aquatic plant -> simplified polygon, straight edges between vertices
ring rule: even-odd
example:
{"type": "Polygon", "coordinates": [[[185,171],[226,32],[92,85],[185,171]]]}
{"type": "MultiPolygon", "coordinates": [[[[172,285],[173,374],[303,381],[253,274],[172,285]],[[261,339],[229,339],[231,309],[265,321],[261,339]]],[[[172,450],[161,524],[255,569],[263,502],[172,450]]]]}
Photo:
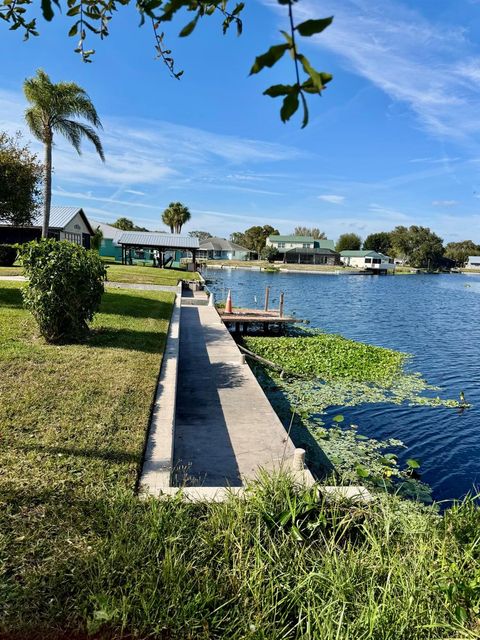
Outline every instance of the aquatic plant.
{"type": "Polygon", "coordinates": [[[283,423],[292,429],[292,436],[302,442],[314,467],[324,466],[323,473],[329,473],[325,463],[308,443],[303,442],[302,430],[307,429],[334,467],[337,477],[344,483],[355,483],[360,480],[366,485],[426,502],[431,501],[431,489],[418,479],[417,472],[421,464],[410,458],[402,468],[398,461],[398,453],[407,448],[399,439],[391,438],[382,441],[359,434],[356,425],[345,424],[342,416],[337,416],[332,424],[325,424],[323,416],[330,407],[350,407],[367,403],[381,403],[435,406],[458,408],[462,406],[458,401],[430,395],[440,389],[427,383],[419,373],[404,372],[404,365],[411,355],[350,340],[338,335],[321,333],[317,330],[297,330],[295,336],[279,337],[246,337],[244,341],[248,349],[283,369],[283,373],[255,364],[253,369],[283,423]]]}

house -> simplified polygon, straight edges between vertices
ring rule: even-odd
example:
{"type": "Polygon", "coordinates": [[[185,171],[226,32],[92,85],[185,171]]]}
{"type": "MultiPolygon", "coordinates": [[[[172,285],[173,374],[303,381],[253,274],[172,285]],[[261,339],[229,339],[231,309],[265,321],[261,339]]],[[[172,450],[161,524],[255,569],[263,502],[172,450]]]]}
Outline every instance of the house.
{"type": "Polygon", "coordinates": [[[225,239],[217,237],[214,237],[203,240],[199,245],[198,258],[212,260],[250,260],[250,251],[244,247],[225,239]]]}
{"type": "Polygon", "coordinates": [[[465,266],[465,268],[470,269],[480,269],[480,256],[469,256],[467,262],[465,266]]]}
{"type": "Polygon", "coordinates": [[[276,248],[279,253],[278,259],[286,263],[311,264],[325,264],[334,265],[340,263],[340,255],[335,250],[335,245],[333,240],[325,239],[316,239],[311,236],[300,236],[292,235],[288,236],[272,235],[267,238],[266,245],[276,248]]]}
{"type": "MultiPolygon", "coordinates": [[[[48,234],[48,238],[54,238],[58,240],[67,240],[83,246],[88,249],[90,246],[90,241],[91,237],[94,233],[93,229],[82,208],[76,207],[69,207],[51,206],[48,234]]],[[[31,225],[15,226],[4,224],[0,224],[0,244],[7,244],[24,243],[41,238],[43,213],[39,212],[33,220],[31,225]]]]}
{"type": "Polygon", "coordinates": [[[95,232],[99,228],[103,235],[99,251],[99,255],[105,257],[112,257],[117,261],[121,261],[122,257],[122,250],[121,246],[118,242],[119,238],[123,234],[123,230],[117,228],[109,224],[94,220],[90,218],[90,222],[93,229],[95,232]]]}
{"type": "Polygon", "coordinates": [[[285,249],[283,253],[283,262],[289,264],[301,264],[324,265],[331,265],[331,266],[340,264],[340,254],[333,250],[328,248],[305,248],[295,247],[297,248],[285,249]]]}
{"type": "Polygon", "coordinates": [[[384,273],[393,272],[395,269],[394,259],[376,251],[362,250],[346,250],[341,252],[340,253],[340,259],[344,265],[353,267],[373,273],[384,273]]]}

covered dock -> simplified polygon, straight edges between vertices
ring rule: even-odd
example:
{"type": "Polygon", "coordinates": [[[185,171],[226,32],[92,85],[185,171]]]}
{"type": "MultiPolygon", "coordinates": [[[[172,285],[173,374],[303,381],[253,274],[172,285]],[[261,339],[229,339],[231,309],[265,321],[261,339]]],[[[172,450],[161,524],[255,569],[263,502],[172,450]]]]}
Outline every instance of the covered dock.
{"type": "Polygon", "coordinates": [[[132,258],[132,251],[136,250],[147,249],[159,252],[159,266],[165,266],[165,254],[174,252],[178,250],[190,253],[192,257],[193,269],[196,269],[197,252],[199,248],[199,243],[198,238],[183,235],[153,232],[124,231],[117,241],[122,250],[122,264],[131,264],[132,258]]]}

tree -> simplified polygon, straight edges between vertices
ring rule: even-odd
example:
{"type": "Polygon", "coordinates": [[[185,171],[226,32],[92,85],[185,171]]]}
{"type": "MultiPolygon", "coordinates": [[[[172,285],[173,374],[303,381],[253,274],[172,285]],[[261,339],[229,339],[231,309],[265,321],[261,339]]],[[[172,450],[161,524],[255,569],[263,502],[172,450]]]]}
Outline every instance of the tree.
{"type": "Polygon", "coordinates": [[[21,225],[30,224],[41,203],[41,187],[43,172],[43,168],[36,155],[32,154],[27,145],[23,145],[20,134],[12,137],[0,131],[0,222],[15,225],[21,225]]]}
{"type": "Polygon", "coordinates": [[[252,251],[260,255],[261,251],[265,247],[267,238],[271,235],[279,235],[279,232],[270,225],[264,225],[262,226],[253,226],[245,231],[243,235],[243,242],[239,244],[252,251]]]}
{"type": "Polygon", "coordinates": [[[91,249],[96,251],[99,252],[103,238],[103,233],[99,226],[95,229],[94,235],[91,238],[91,249]]]}
{"type": "Polygon", "coordinates": [[[208,239],[214,237],[210,233],[206,231],[196,230],[194,231],[190,231],[188,235],[191,237],[195,237],[198,238],[199,242],[201,242],[208,239]]]}
{"type": "Polygon", "coordinates": [[[245,234],[241,232],[234,232],[232,233],[231,233],[229,238],[231,242],[232,242],[241,246],[245,246],[245,234]]]}
{"type": "Polygon", "coordinates": [[[136,230],[136,226],[134,225],[133,221],[124,217],[120,217],[122,218],[116,219],[118,220],[110,225],[121,230],[128,231],[132,231],[136,230]]]}
{"type": "Polygon", "coordinates": [[[91,141],[102,160],[105,160],[101,141],[94,129],[87,124],[71,119],[80,116],[97,128],[102,128],[101,123],[94,106],[86,92],[78,85],[72,82],[52,83],[48,75],[42,70],[38,70],[35,77],[25,80],[24,85],[25,96],[31,105],[25,112],[25,119],[33,135],[44,144],[45,151],[44,174],[44,191],[42,237],[47,237],[49,225],[51,200],[52,164],[52,150],[54,134],[60,134],[68,140],[79,154],[81,141],[84,137],[91,141]]]}
{"type": "Polygon", "coordinates": [[[312,237],[315,239],[326,239],[326,234],[317,228],[311,228],[300,226],[297,227],[295,227],[293,235],[302,236],[307,236],[312,237]]]}
{"type": "MultiPolygon", "coordinates": [[[[315,69],[299,48],[301,38],[319,34],[332,24],[333,17],[311,19],[295,24],[293,8],[296,0],[277,0],[286,10],[287,29],[281,31],[283,41],[270,47],[264,54],[257,56],[250,72],[250,76],[273,66],[288,52],[294,63],[294,84],[275,84],[265,90],[263,94],[274,98],[279,97],[283,99],[280,115],[283,122],[288,121],[301,105],[303,110],[302,128],[308,124],[307,95],[320,95],[332,78],[330,74],[315,69]]],[[[194,14],[193,18],[179,33],[179,37],[186,37],[192,33],[200,19],[207,16],[220,14],[223,19],[222,26],[224,35],[231,25],[236,26],[238,35],[242,34],[242,22],[240,15],[246,3],[226,0],[195,1],[191,0],[173,0],[168,2],[160,0],[136,2],[141,19],[139,23],[151,22],[154,34],[157,57],[163,61],[172,77],[180,79],[184,71],[176,71],[171,49],[166,45],[162,26],[164,22],[170,22],[179,11],[181,16],[185,10],[194,14]]],[[[75,51],[79,52],[85,62],[90,62],[95,49],[86,47],[86,38],[93,33],[103,39],[108,36],[112,19],[121,8],[133,4],[133,0],[89,0],[87,4],[82,0],[69,0],[66,14],[71,20],[68,33],[78,41],[75,51]]],[[[33,0],[5,1],[0,7],[0,16],[13,30],[22,29],[26,40],[30,36],[38,36],[36,12],[36,5],[33,0]]],[[[49,22],[55,17],[54,8],[60,8],[59,0],[42,0],[41,7],[43,18],[49,22]]]]}
{"type": "Polygon", "coordinates": [[[336,247],[336,251],[339,252],[346,250],[359,250],[361,246],[361,238],[357,234],[353,233],[345,233],[340,236],[337,242],[336,247]]]}
{"type": "Polygon", "coordinates": [[[364,240],[363,247],[364,250],[370,250],[374,251],[388,255],[391,251],[391,234],[388,232],[380,232],[371,234],[364,240]]]}
{"type": "Polygon", "coordinates": [[[392,247],[396,256],[400,256],[413,267],[420,268],[434,269],[440,266],[442,258],[444,253],[443,240],[428,228],[415,225],[408,227],[398,226],[391,232],[392,247]]]}
{"type": "Polygon", "coordinates": [[[261,258],[268,261],[268,262],[273,263],[277,258],[280,255],[278,250],[275,246],[266,245],[261,251],[261,258]]]}
{"type": "Polygon", "coordinates": [[[170,227],[171,233],[181,233],[182,226],[191,219],[191,214],[188,207],[179,202],[171,202],[162,214],[162,222],[166,225],[170,227]]]}
{"type": "Polygon", "coordinates": [[[457,266],[461,267],[465,265],[470,255],[480,255],[480,245],[475,244],[472,240],[465,240],[458,242],[451,242],[446,245],[445,250],[445,257],[455,261],[457,266]]]}
{"type": "Polygon", "coordinates": [[[147,228],[138,226],[134,224],[132,220],[125,217],[123,217],[116,219],[118,220],[110,225],[121,230],[128,231],[144,231],[148,232],[149,230],[147,228]]]}

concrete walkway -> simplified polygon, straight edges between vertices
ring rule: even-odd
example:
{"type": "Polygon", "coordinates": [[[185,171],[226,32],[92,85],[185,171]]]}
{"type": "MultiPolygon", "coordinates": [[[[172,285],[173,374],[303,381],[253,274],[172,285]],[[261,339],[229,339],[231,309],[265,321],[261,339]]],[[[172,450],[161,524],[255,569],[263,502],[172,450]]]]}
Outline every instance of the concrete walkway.
{"type": "Polygon", "coordinates": [[[173,462],[174,471],[172,484],[192,486],[201,485],[206,487],[241,486],[244,479],[254,478],[261,467],[267,470],[278,469],[284,460],[290,461],[293,455],[294,447],[285,430],[231,336],[213,307],[181,305],[180,337],[173,462]]]}

